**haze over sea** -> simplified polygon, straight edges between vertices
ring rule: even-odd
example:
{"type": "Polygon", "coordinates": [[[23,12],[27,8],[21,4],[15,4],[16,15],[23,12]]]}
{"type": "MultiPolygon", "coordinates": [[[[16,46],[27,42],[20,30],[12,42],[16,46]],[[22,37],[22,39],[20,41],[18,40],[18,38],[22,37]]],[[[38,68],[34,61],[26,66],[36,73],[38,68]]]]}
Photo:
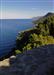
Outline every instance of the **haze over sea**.
{"type": "Polygon", "coordinates": [[[6,54],[11,51],[12,48],[15,47],[16,42],[16,38],[18,34],[18,32],[28,29],[33,27],[32,20],[33,19],[2,19],[2,26],[1,23],[1,18],[0,20],[0,35],[1,33],[0,38],[0,56],[2,56],[6,54]]]}

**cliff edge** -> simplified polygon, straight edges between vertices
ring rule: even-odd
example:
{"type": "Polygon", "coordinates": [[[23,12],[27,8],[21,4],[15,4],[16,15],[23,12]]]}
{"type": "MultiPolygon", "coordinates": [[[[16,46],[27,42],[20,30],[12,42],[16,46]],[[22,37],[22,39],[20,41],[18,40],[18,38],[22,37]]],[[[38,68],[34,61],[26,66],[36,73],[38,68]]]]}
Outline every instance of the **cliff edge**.
{"type": "MultiPolygon", "coordinates": [[[[0,75],[54,75],[54,45],[46,45],[48,46],[43,46],[38,48],[34,48],[33,50],[22,53],[24,54],[19,54],[14,57],[12,57],[8,58],[8,62],[6,62],[10,64],[9,65],[5,67],[4,65],[2,66],[0,66],[0,75]]],[[[2,60],[1,62],[3,62],[2,60]]]]}

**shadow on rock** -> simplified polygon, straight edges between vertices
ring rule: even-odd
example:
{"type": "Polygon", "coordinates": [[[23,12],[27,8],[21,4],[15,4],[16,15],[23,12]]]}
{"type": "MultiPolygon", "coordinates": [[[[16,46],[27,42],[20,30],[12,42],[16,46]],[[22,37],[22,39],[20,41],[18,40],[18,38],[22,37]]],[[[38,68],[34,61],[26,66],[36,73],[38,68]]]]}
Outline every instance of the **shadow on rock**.
{"type": "Polygon", "coordinates": [[[54,45],[47,45],[49,46],[44,46],[37,48],[34,49],[30,51],[24,52],[23,54],[19,54],[15,56],[17,57],[13,56],[7,59],[9,59],[9,66],[0,66],[0,75],[54,75],[54,45]]]}

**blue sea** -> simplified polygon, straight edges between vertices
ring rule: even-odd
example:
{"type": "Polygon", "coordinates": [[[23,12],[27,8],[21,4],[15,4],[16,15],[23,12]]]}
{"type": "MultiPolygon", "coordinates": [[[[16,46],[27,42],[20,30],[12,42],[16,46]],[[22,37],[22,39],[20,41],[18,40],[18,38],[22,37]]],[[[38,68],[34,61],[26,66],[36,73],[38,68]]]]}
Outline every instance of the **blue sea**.
{"type": "Polygon", "coordinates": [[[16,38],[18,34],[18,33],[22,31],[33,27],[32,20],[33,19],[3,19],[1,20],[0,18],[0,56],[2,56],[6,54],[11,51],[12,48],[15,47],[16,42],[16,38]]]}

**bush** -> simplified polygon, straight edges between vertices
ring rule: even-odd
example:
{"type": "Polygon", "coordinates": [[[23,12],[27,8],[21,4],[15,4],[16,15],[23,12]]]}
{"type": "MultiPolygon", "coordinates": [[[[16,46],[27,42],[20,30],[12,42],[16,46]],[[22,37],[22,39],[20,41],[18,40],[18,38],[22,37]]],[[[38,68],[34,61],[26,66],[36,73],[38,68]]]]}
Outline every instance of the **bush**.
{"type": "Polygon", "coordinates": [[[15,54],[18,54],[23,53],[19,50],[15,50],[15,54]]]}

